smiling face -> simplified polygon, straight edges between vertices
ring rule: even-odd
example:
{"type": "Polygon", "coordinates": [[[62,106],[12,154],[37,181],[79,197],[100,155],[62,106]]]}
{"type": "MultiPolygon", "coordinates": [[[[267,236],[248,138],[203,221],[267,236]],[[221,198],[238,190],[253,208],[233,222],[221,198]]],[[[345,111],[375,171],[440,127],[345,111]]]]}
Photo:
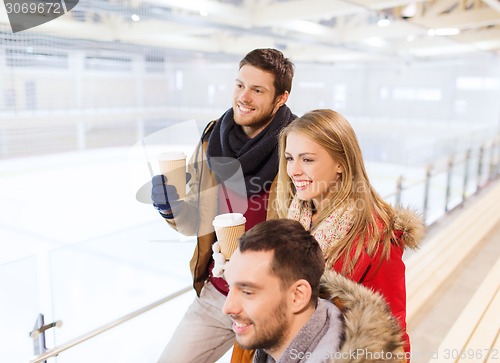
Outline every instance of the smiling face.
{"type": "Polygon", "coordinates": [[[246,349],[264,349],[269,352],[278,352],[284,349],[289,344],[290,329],[293,312],[288,302],[289,291],[284,291],[278,277],[271,272],[271,265],[273,258],[274,251],[246,251],[242,254],[238,249],[233,255],[226,270],[225,274],[230,290],[223,308],[224,313],[229,314],[233,322],[233,330],[239,345],[246,349]]]}
{"type": "Polygon", "coordinates": [[[343,168],[338,162],[334,160],[327,150],[312,140],[301,133],[292,131],[287,135],[286,140],[285,154],[287,165],[287,174],[291,179],[295,187],[298,198],[302,200],[312,200],[317,210],[321,209],[323,202],[328,202],[334,193],[335,187],[343,168]]]}
{"type": "Polygon", "coordinates": [[[274,85],[274,75],[248,64],[241,67],[236,78],[233,96],[233,107],[235,123],[242,127],[247,136],[251,138],[255,136],[271,122],[276,112],[287,100],[288,96],[288,92],[277,97],[274,85]]]}

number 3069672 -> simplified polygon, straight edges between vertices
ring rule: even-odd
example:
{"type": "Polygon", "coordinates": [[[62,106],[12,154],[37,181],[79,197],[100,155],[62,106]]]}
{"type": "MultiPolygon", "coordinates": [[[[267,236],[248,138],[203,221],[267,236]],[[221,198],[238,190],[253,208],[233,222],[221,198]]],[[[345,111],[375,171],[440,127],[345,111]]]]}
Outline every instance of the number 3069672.
{"type": "Polygon", "coordinates": [[[5,6],[8,14],[29,14],[33,15],[56,14],[63,14],[64,10],[61,3],[55,2],[41,2],[37,3],[33,2],[17,2],[13,3],[9,2],[5,2],[5,6]]]}

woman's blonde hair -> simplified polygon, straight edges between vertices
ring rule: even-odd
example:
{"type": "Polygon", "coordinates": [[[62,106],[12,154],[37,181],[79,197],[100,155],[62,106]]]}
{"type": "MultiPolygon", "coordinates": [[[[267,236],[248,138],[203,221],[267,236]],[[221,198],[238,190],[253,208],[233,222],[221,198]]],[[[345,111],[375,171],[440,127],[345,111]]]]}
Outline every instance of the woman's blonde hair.
{"type": "Polygon", "coordinates": [[[339,258],[344,258],[342,273],[350,273],[364,248],[371,257],[381,247],[383,256],[388,259],[391,241],[393,237],[392,228],[394,217],[394,209],[378,195],[370,183],[366,172],[360,147],[355,132],[347,120],[339,113],[329,109],[320,109],[311,111],[296,119],[281,132],[279,142],[280,161],[278,174],[277,197],[277,206],[279,218],[286,218],[291,201],[295,193],[295,188],[287,172],[287,161],[285,155],[287,136],[291,133],[299,133],[326,149],[331,157],[342,166],[343,170],[333,192],[333,198],[328,207],[321,211],[315,224],[317,226],[336,209],[353,205],[353,225],[349,232],[339,242],[324,251],[327,265],[331,268],[339,258]]]}

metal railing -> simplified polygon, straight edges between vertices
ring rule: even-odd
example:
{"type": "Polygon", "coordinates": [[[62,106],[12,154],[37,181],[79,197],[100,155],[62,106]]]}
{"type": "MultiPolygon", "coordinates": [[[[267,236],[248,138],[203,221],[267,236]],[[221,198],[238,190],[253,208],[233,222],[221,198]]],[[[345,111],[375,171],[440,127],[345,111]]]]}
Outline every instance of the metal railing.
{"type": "Polygon", "coordinates": [[[146,306],[114,320],[100,327],[82,335],[59,346],[46,351],[44,353],[40,354],[30,361],[30,363],[40,363],[45,361],[49,358],[57,356],[58,354],[98,335],[118,326],[163,304],[185,293],[189,292],[192,288],[191,286],[187,286],[178,291],[152,303],[146,306]]]}
{"type": "MultiPolygon", "coordinates": [[[[444,175],[446,179],[445,196],[442,211],[443,216],[464,203],[467,198],[475,194],[489,183],[498,178],[500,171],[500,138],[488,146],[482,145],[477,149],[476,170],[476,183],[473,193],[468,193],[470,178],[470,168],[473,161],[473,150],[468,150],[462,155],[456,155],[449,157],[445,163],[436,162],[427,166],[424,179],[405,184],[404,176],[400,176],[397,180],[395,192],[384,197],[387,199],[394,198],[395,205],[400,205],[405,192],[414,187],[422,185],[424,189],[422,197],[422,210],[424,221],[427,221],[430,197],[430,193],[434,179],[440,175],[444,175]],[[452,191],[452,183],[453,177],[459,177],[461,181],[461,200],[459,204],[452,207],[450,204],[452,191]],[[463,174],[458,176],[454,173],[459,165],[463,165],[463,174]],[[487,174],[485,174],[485,153],[489,153],[487,174]]],[[[119,325],[167,302],[191,290],[192,286],[188,286],[168,296],[130,313],[59,346],[46,351],[32,359],[29,363],[40,363],[49,358],[57,356],[58,354],[119,325]]]]}
{"type": "Polygon", "coordinates": [[[430,203],[430,195],[433,184],[433,180],[440,176],[445,177],[446,181],[443,204],[441,211],[441,216],[445,215],[452,210],[460,206],[470,197],[474,195],[478,192],[490,182],[498,178],[500,171],[500,140],[496,140],[489,145],[481,145],[477,150],[469,149],[462,153],[450,156],[445,162],[436,162],[427,165],[424,178],[416,181],[410,181],[406,183],[404,177],[400,176],[397,180],[395,192],[384,197],[387,199],[394,198],[394,205],[400,205],[405,192],[417,186],[423,186],[424,189],[421,202],[422,206],[421,210],[423,218],[427,226],[434,222],[427,223],[429,215],[430,203]],[[452,206],[452,191],[460,188],[460,200],[458,204],[452,206]],[[470,183],[473,176],[476,180],[472,192],[470,183]],[[457,187],[453,188],[453,182],[458,180],[462,183],[457,187]],[[474,166],[476,171],[475,175],[471,175],[471,167],[474,166]],[[487,166],[484,158],[488,155],[487,166]],[[457,173],[462,169],[461,175],[457,173]],[[473,157],[477,152],[477,158],[473,157]]]}

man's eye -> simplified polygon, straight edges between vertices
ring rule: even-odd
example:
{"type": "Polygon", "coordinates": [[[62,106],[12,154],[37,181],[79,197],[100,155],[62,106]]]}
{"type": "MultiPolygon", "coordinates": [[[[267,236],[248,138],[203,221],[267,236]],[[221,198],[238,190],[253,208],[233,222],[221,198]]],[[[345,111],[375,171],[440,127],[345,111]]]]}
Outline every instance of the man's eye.
{"type": "Polygon", "coordinates": [[[253,292],[246,290],[242,290],[242,292],[243,294],[248,296],[253,294],[253,292]]]}

